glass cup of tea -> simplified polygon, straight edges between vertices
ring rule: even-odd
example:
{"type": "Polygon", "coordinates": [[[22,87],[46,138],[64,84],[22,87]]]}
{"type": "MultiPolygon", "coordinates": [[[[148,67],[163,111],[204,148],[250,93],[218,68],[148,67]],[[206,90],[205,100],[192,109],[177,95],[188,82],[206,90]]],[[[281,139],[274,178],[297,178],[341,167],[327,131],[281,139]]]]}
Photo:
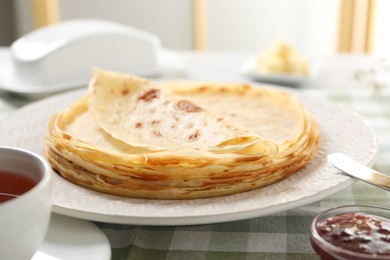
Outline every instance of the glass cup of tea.
{"type": "Polygon", "coordinates": [[[32,152],[22,149],[17,148],[0,146],[0,259],[30,259],[38,249],[40,245],[43,241],[49,224],[51,212],[51,169],[47,162],[40,156],[32,152]]]}
{"type": "Polygon", "coordinates": [[[333,208],[320,212],[313,220],[310,227],[311,234],[310,239],[313,248],[323,260],[338,259],[364,260],[371,259],[390,259],[390,209],[376,206],[356,205],[347,205],[333,208]]]}

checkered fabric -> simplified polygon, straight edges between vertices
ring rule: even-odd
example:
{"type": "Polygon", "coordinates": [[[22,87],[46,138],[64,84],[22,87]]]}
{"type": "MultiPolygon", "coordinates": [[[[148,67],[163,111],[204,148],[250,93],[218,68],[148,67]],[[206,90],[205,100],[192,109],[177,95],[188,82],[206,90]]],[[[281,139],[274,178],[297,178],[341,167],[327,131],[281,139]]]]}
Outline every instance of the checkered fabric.
{"type": "MultiPolygon", "coordinates": [[[[261,217],[232,222],[213,224],[189,226],[140,226],[103,223],[95,223],[106,233],[112,248],[112,260],[130,259],[250,259],[319,259],[311,247],[309,240],[309,225],[314,216],[322,210],[340,205],[353,204],[379,205],[389,207],[390,193],[362,182],[358,182],[351,187],[317,202],[299,208],[261,217]]],[[[328,99],[346,106],[359,113],[376,131],[380,148],[377,161],[374,168],[382,172],[390,174],[390,91],[386,88],[379,96],[367,90],[340,91],[341,90],[304,90],[308,96],[328,99]]],[[[7,102],[0,100],[0,118],[17,108],[21,104],[9,97],[7,102]]]]}

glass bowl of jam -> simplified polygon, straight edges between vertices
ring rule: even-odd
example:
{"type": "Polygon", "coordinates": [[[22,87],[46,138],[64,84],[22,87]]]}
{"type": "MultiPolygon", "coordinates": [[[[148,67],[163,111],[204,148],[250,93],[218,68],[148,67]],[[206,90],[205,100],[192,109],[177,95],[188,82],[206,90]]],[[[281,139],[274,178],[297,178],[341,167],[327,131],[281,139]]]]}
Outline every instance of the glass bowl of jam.
{"type": "Polygon", "coordinates": [[[390,208],[386,208],[374,206],[352,205],[348,205],[329,209],[321,212],[313,219],[310,228],[311,233],[310,240],[313,248],[323,260],[332,259],[390,259],[390,208]]]}

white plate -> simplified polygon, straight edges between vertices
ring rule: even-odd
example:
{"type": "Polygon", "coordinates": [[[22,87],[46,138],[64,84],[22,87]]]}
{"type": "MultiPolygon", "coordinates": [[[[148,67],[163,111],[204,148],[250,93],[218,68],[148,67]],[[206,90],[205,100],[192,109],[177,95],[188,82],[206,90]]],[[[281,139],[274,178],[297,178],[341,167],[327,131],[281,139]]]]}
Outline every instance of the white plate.
{"type": "MultiPolygon", "coordinates": [[[[44,85],[34,85],[28,84],[21,79],[17,77],[13,62],[12,62],[10,49],[5,47],[0,47],[0,89],[9,92],[33,98],[40,98],[57,93],[67,91],[73,89],[87,86],[88,82],[87,80],[83,81],[67,82],[60,82],[56,84],[44,85]]],[[[174,53],[168,50],[161,50],[159,54],[159,61],[158,68],[134,72],[134,74],[146,77],[156,77],[168,71],[181,71],[184,66],[182,60],[174,53]]]]}
{"type": "MultiPolygon", "coordinates": [[[[55,174],[53,180],[53,208],[54,212],[70,216],[86,219],[105,222],[146,225],[179,225],[209,223],[228,221],[255,217],[287,210],[319,200],[337,192],[351,185],[355,180],[342,174],[326,162],[326,155],[333,152],[342,152],[347,154],[364,164],[372,165],[377,149],[376,137],[372,129],[355,113],[327,101],[298,96],[318,121],[321,128],[321,141],[319,153],[306,167],[288,178],[272,185],[252,191],[216,198],[188,200],[152,200],[127,198],[104,194],[86,189],[73,184],[55,174]]],[[[62,110],[68,105],[85,93],[79,90],[54,96],[27,106],[21,109],[0,123],[0,144],[25,148],[43,155],[44,145],[44,137],[47,131],[49,119],[54,112],[62,110]]]]}
{"type": "Polygon", "coordinates": [[[109,242],[104,233],[94,224],[88,221],[77,219],[55,214],[52,214],[50,224],[44,241],[37,252],[34,255],[31,260],[53,260],[57,259],[66,260],[83,260],[87,259],[102,260],[109,260],[111,257],[111,250],[109,242]]]}
{"type": "Polygon", "coordinates": [[[245,76],[250,78],[256,81],[264,82],[274,84],[280,84],[286,86],[299,86],[305,83],[310,80],[314,79],[318,73],[320,67],[319,62],[311,62],[309,65],[309,75],[302,75],[280,74],[267,74],[259,72],[256,68],[256,57],[248,57],[242,65],[240,69],[240,73],[245,76]]]}

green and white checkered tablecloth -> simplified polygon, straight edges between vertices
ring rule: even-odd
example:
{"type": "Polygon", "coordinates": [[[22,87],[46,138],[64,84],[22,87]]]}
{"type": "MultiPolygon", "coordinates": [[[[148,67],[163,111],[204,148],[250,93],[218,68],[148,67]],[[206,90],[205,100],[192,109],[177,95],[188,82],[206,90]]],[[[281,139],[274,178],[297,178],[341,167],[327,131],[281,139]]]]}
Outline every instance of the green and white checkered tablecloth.
{"type": "MultiPolygon", "coordinates": [[[[267,216],[232,222],[191,226],[142,226],[96,223],[105,233],[109,239],[112,249],[112,259],[239,259],[320,259],[310,247],[309,236],[309,225],[313,217],[322,210],[339,205],[352,204],[364,204],[390,207],[390,193],[361,182],[358,182],[351,187],[320,201],[295,209],[267,216]]],[[[334,90],[314,90],[306,91],[307,95],[328,99],[346,106],[361,114],[376,131],[379,144],[379,152],[375,169],[390,174],[390,89],[385,89],[381,95],[373,96],[369,90],[356,90],[342,91],[334,90]]],[[[0,100],[0,118],[19,107],[23,102],[13,97],[8,97],[0,100]]]]}

